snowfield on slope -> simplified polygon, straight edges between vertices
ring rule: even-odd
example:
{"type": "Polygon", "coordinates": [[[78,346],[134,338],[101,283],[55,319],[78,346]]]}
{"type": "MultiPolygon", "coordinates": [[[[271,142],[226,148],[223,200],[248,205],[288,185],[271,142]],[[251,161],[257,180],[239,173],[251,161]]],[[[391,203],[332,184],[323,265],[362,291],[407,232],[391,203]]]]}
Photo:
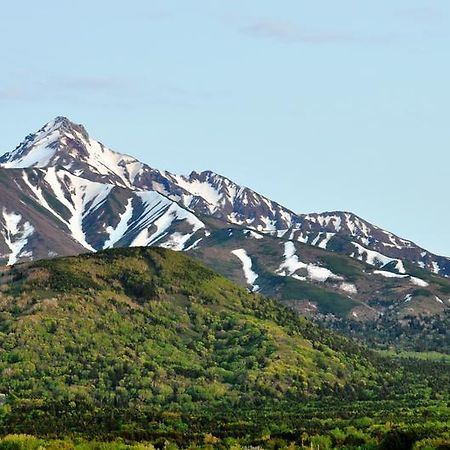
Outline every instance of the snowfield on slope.
{"type": "Polygon", "coordinates": [[[301,262],[296,254],[295,244],[290,241],[284,243],[284,261],[277,270],[276,273],[282,276],[289,276],[303,281],[307,279],[307,278],[313,281],[324,282],[328,280],[328,279],[343,280],[343,278],[335,274],[327,268],[322,267],[309,263],[305,263],[301,262]],[[300,269],[304,269],[308,272],[306,276],[301,276],[295,273],[300,269]]]}
{"type": "Polygon", "coordinates": [[[351,243],[357,248],[350,256],[373,266],[378,267],[383,267],[391,263],[395,262],[395,269],[401,274],[405,274],[405,269],[402,261],[398,259],[388,257],[376,251],[370,250],[355,242],[351,243]]]}
{"type": "MultiPolygon", "coordinates": [[[[28,238],[35,232],[34,228],[28,221],[24,221],[21,215],[14,212],[7,212],[6,208],[2,208],[2,213],[3,218],[2,222],[4,228],[1,232],[8,247],[10,252],[8,259],[7,265],[12,265],[16,263],[21,255],[21,253],[28,242],[28,238]],[[18,225],[22,222],[22,225],[18,225]]],[[[23,256],[32,256],[30,255],[22,255],[23,256]]]]}
{"type": "Polygon", "coordinates": [[[132,199],[131,198],[127,200],[127,204],[123,213],[119,215],[119,222],[115,228],[108,226],[105,231],[109,234],[109,238],[105,242],[103,247],[104,249],[111,248],[121,239],[128,229],[128,225],[133,215],[132,199]]]}
{"type": "Polygon", "coordinates": [[[249,285],[252,286],[252,291],[255,292],[259,290],[259,286],[254,284],[258,276],[252,269],[252,260],[248,255],[245,249],[237,249],[230,252],[234,255],[241,261],[244,274],[246,280],[249,285]]]}
{"type": "Polygon", "coordinates": [[[205,226],[194,214],[182,208],[176,203],[154,191],[148,191],[146,192],[137,192],[136,195],[141,199],[145,209],[140,218],[139,223],[132,225],[136,228],[142,228],[142,231],[135,237],[130,246],[147,246],[156,244],[167,235],[169,228],[176,222],[184,221],[192,227],[190,233],[183,234],[179,233],[169,238],[167,245],[174,250],[183,250],[185,244],[193,235],[196,232],[205,226]],[[156,230],[151,232],[154,226],[156,230]]]}
{"type": "Polygon", "coordinates": [[[96,251],[87,241],[85,232],[83,228],[83,219],[97,208],[106,198],[110,193],[114,186],[90,181],[73,175],[65,170],[58,170],[54,168],[49,168],[46,173],[45,179],[51,187],[56,199],[70,211],[71,215],[70,220],[64,222],[69,229],[74,239],[90,251],[96,251]],[[68,200],[67,196],[68,192],[70,196],[68,200]]]}

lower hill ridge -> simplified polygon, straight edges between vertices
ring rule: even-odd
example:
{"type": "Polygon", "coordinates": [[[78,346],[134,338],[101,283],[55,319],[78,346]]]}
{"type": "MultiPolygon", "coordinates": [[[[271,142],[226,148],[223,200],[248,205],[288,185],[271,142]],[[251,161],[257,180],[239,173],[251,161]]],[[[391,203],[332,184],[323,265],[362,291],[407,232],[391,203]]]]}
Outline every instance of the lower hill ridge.
{"type": "Polygon", "coordinates": [[[220,434],[240,434],[261,422],[273,432],[286,433],[287,417],[297,418],[297,425],[324,413],[350,415],[344,405],[366,405],[354,407],[366,416],[371,408],[376,416],[390,402],[401,405],[430,397],[430,391],[441,401],[448,397],[449,371],[437,363],[424,361],[420,366],[405,359],[383,357],[340,335],[323,329],[276,302],[240,287],[183,253],[160,248],[123,248],[72,257],[66,257],[16,265],[0,276],[0,401],[0,432],[17,432],[53,434],[72,432],[140,437],[193,434],[206,430],[220,434]],[[317,405],[327,404],[318,414],[317,405]]]}

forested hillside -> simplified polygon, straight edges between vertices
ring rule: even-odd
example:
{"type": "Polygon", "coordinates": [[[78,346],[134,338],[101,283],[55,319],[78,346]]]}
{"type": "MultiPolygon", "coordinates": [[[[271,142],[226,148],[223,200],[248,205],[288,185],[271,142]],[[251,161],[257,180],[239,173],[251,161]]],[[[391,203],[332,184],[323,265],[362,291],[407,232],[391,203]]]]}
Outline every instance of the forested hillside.
{"type": "Polygon", "coordinates": [[[276,302],[237,286],[184,254],[158,248],[111,249],[99,253],[34,262],[15,266],[1,277],[0,356],[0,390],[4,402],[0,418],[0,431],[33,433],[50,436],[76,433],[93,437],[121,436],[130,439],[170,439],[180,442],[195,441],[208,435],[233,437],[244,442],[259,442],[264,431],[285,441],[299,441],[302,432],[311,436],[325,433],[331,439],[351,440],[352,431],[346,429],[366,415],[374,430],[367,430],[360,441],[380,440],[386,429],[376,437],[375,425],[389,420],[400,425],[410,417],[419,423],[438,417],[448,419],[449,365],[444,361],[418,361],[381,356],[345,338],[317,326],[276,302]],[[330,431],[342,427],[342,437],[333,438],[330,431]]]}

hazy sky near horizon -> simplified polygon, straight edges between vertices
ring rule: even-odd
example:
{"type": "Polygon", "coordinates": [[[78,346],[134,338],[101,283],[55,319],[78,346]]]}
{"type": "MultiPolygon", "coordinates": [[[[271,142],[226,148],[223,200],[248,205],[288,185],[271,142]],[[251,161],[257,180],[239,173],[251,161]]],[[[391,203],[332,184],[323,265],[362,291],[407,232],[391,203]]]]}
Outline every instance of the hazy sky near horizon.
{"type": "Polygon", "coordinates": [[[43,0],[36,2],[4,2],[0,18],[0,153],[11,150],[25,137],[59,114],[85,125],[92,137],[121,152],[131,154],[154,167],[180,173],[210,169],[250,187],[298,212],[347,210],[435,252],[450,256],[449,168],[450,164],[450,4],[449,0],[421,1],[409,0],[368,2],[331,0],[316,2],[301,0],[278,1],[254,0],[132,1],[80,0],[75,3],[43,0]]]}

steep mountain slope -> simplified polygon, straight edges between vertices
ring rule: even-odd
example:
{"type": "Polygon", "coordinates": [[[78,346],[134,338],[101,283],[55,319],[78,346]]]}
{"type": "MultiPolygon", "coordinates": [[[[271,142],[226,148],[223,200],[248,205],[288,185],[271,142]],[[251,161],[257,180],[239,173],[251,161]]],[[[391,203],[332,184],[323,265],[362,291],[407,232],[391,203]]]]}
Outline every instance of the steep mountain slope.
{"type": "Polygon", "coordinates": [[[0,169],[0,189],[1,193],[0,208],[0,263],[7,264],[13,264],[20,260],[26,260],[32,258],[42,258],[54,256],[58,254],[75,254],[87,250],[74,237],[70,236],[66,225],[56,218],[57,212],[53,213],[41,205],[54,204],[55,200],[51,195],[42,194],[39,198],[33,198],[33,190],[28,187],[24,177],[24,171],[13,169],[0,169]]]}
{"type": "Polygon", "coordinates": [[[401,274],[404,270],[401,261],[407,261],[440,275],[449,275],[449,258],[435,255],[425,250],[408,240],[403,239],[364,220],[352,213],[336,211],[327,213],[300,215],[300,225],[290,230],[285,234],[291,239],[348,255],[376,266],[376,261],[383,262],[391,258],[399,261],[396,265],[398,270],[401,274]]]}
{"type": "Polygon", "coordinates": [[[131,181],[141,165],[138,161],[131,157],[114,152],[95,140],[91,139],[82,125],[75,124],[63,117],[58,117],[43,127],[36,133],[28,135],[25,139],[14,151],[7,153],[0,158],[0,165],[5,168],[28,168],[61,167],[71,171],[75,175],[94,181],[118,185],[124,187],[131,187],[131,181]]]}
{"type": "Polygon", "coordinates": [[[209,214],[236,223],[251,225],[256,228],[274,230],[278,227],[286,228],[293,225],[294,214],[281,206],[247,188],[239,186],[225,178],[208,171],[200,173],[192,172],[189,177],[179,176],[163,171],[156,170],[130,156],[112,151],[99,142],[91,139],[82,125],[74,124],[64,117],[57,117],[34,134],[30,135],[13,151],[0,158],[0,166],[4,168],[43,168],[62,167],[74,174],[93,181],[139,190],[154,190],[179,202],[200,214],[209,214]]]}
{"type": "Polygon", "coordinates": [[[10,264],[22,259],[38,258],[98,250],[116,245],[127,246],[142,246],[156,244],[182,250],[192,237],[204,235],[204,224],[192,213],[155,191],[137,191],[111,184],[100,183],[76,176],[62,168],[48,168],[46,169],[0,169],[0,182],[2,197],[0,208],[0,259],[10,264]]]}

